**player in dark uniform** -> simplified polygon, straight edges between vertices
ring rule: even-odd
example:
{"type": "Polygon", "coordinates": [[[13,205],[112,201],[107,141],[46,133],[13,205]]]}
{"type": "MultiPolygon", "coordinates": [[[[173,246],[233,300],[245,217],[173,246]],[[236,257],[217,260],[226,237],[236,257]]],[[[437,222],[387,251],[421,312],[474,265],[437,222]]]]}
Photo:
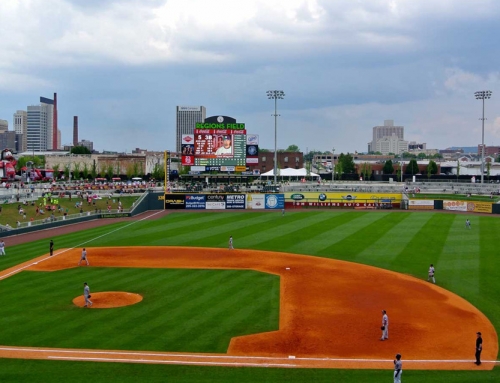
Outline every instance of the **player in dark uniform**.
{"type": "Polygon", "coordinates": [[[477,365],[481,365],[481,361],[480,358],[482,350],[482,336],[481,332],[477,332],[476,346],[476,350],[475,355],[476,360],[475,364],[477,365]]]}
{"type": "Polygon", "coordinates": [[[49,246],[50,256],[54,255],[53,254],[54,249],[54,245],[53,240],[51,240],[49,246]]]}

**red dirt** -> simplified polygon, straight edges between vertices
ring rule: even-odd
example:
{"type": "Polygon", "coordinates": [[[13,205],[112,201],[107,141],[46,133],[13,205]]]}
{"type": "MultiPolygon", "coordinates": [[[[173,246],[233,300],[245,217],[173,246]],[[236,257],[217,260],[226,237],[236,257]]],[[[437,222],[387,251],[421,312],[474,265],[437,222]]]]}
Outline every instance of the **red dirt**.
{"type": "MultiPolygon", "coordinates": [[[[127,306],[135,304],[140,302],[143,298],[141,295],[132,293],[124,292],[100,292],[98,293],[92,293],[91,296],[92,306],[88,307],[93,309],[106,308],[111,308],[127,306]]],[[[73,303],[78,306],[83,308],[85,304],[84,298],[82,295],[74,298],[73,303]]]]}
{"type": "MultiPolygon", "coordinates": [[[[243,269],[252,269],[280,276],[280,330],[233,338],[226,354],[147,353],[130,351],[70,350],[0,347],[0,357],[27,358],[47,358],[80,360],[183,364],[217,364],[226,365],[339,368],[391,368],[394,353],[402,353],[405,369],[493,369],[498,351],[497,334],[491,322],[471,304],[459,297],[437,286],[409,276],[360,264],[302,255],[245,250],[165,247],[115,247],[111,248],[87,248],[91,267],[139,267],[243,269]],[[480,368],[473,364],[475,332],[482,331],[485,348],[482,357],[485,362],[480,368]],[[381,309],[386,309],[389,316],[389,340],[380,342],[381,309]]],[[[25,265],[28,270],[49,271],[77,267],[81,249],[57,250],[53,257],[44,256],[25,265]]],[[[99,298],[98,286],[92,285],[92,297],[99,298]]]]}

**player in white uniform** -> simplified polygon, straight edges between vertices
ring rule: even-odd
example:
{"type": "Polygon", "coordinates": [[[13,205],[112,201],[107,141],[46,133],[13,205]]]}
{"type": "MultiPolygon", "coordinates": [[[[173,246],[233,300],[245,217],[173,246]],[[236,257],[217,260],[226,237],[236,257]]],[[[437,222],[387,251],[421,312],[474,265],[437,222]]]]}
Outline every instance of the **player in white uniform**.
{"type": "Polygon", "coordinates": [[[5,250],[5,244],[3,240],[1,240],[0,243],[0,255],[4,255],[4,256],[6,255],[5,250]]]}
{"type": "Polygon", "coordinates": [[[89,262],[87,258],[87,252],[85,248],[83,248],[80,261],[78,263],[79,266],[83,260],[85,260],[87,265],[88,266],[89,266],[89,262]]]}
{"type": "Polygon", "coordinates": [[[387,340],[388,338],[388,317],[386,311],[387,310],[382,310],[383,317],[382,318],[382,329],[383,327],[381,341],[387,340]]]}
{"type": "Polygon", "coordinates": [[[396,354],[394,362],[394,383],[401,383],[402,367],[401,355],[399,353],[397,354],[396,354]]]}
{"type": "Polygon", "coordinates": [[[90,289],[87,283],[85,281],[84,283],[84,291],[83,296],[84,294],[85,303],[84,307],[92,306],[94,302],[90,301],[91,294],[90,296],[90,289]]]}
{"type": "Polygon", "coordinates": [[[231,144],[232,144],[231,136],[230,135],[226,135],[224,136],[223,137],[223,146],[219,147],[216,152],[215,154],[217,155],[232,154],[232,148],[231,144]]]}
{"type": "Polygon", "coordinates": [[[435,275],[435,270],[433,264],[430,264],[430,266],[428,272],[428,277],[427,281],[430,281],[432,278],[433,283],[437,283],[435,281],[434,273],[435,275]]]}
{"type": "Polygon", "coordinates": [[[230,250],[234,249],[233,244],[233,239],[231,235],[229,238],[229,241],[228,246],[229,250],[230,250]]]}
{"type": "Polygon", "coordinates": [[[469,219],[466,219],[466,223],[465,226],[467,229],[471,229],[471,224],[469,219]]]}

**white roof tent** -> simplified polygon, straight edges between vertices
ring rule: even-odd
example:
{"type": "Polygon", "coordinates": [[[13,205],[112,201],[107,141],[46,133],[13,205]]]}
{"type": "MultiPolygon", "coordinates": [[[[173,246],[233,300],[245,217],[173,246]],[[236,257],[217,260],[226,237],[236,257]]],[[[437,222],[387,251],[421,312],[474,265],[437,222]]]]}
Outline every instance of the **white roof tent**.
{"type": "MultiPolygon", "coordinates": [[[[308,176],[307,171],[305,168],[295,169],[291,168],[287,168],[285,169],[278,169],[278,173],[277,176],[282,177],[320,177],[319,174],[314,173],[310,172],[308,176]]],[[[274,176],[274,169],[262,174],[260,175],[262,176],[274,176]]]]}

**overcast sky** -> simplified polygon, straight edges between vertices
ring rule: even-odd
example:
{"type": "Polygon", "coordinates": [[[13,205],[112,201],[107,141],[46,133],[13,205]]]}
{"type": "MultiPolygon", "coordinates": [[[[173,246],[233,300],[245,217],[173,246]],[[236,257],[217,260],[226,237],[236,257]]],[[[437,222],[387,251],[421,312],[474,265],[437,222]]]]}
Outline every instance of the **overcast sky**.
{"type": "Polygon", "coordinates": [[[481,142],[482,103],[473,97],[476,90],[492,90],[493,96],[485,102],[485,145],[500,145],[500,0],[183,0],[0,0],[0,119],[9,120],[9,128],[13,130],[13,112],[39,103],[39,96],[52,97],[55,91],[58,95],[59,124],[63,144],[72,142],[73,115],[79,115],[79,138],[93,141],[96,150],[130,151],[136,147],[152,150],[175,150],[175,109],[177,105],[206,106],[208,115],[227,115],[247,124],[248,133],[260,134],[260,147],[274,149],[274,102],[266,97],[266,90],[284,90],[286,99],[278,101],[278,149],[295,143],[300,149],[342,152],[365,152],[372,135],[372,128],[390,119],[405,127],[405,139],[427,143],[428,148],[445,148],[451,146],[475,146],[481,142]]]}

